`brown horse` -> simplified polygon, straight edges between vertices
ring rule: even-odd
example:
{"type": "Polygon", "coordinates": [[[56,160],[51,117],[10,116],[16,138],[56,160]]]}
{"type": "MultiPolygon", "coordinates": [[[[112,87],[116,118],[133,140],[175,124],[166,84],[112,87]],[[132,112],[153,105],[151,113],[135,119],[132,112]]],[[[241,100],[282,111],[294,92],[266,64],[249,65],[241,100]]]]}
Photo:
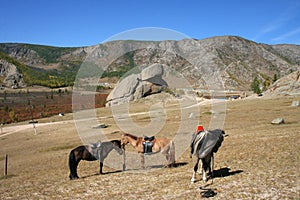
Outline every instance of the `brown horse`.
{"type": "MultiPolygon", "coordinates": [[[[169,139],[165,138],[155,138],[153,141],[153,145],[151,149],[151,153],[149,154],[153,154],[161,152],[166,158],[167,162],[166,161],[165,167],[172,167],[175,163],[175,146],[173,141],[169,139]]],[[[141,156],[141,164],[142,168],[145,168],[144,163],[145,165],[144,156],[147,152],[145,152],[145,148],[143,143],[145,142],[145,138],[143,137],[139,137],[128,133],[124,133],[122,136],[121,141],[121,145],[125,145],[129,143],[136,149],[141,156]]]]}

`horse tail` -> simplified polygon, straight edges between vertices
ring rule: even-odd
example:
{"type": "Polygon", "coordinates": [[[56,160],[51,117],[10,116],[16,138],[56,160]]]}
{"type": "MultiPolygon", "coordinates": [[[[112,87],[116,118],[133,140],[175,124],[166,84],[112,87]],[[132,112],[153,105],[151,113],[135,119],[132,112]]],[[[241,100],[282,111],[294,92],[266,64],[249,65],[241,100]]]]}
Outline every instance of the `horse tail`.
{"type": "Polygon", "coordinates": [[[169,164],[171,165],[175,164],[175,145],[173,141],[171,139],[170,144],[169,159],[169,164]]]}
{"type": "Polygon", "coordinates": [[[78,161],[76,159],[74,149],[70,152],[69,157],[69,164],[68,162],[70,171],[70,173],[69,177],[72,181],[72,179],[76,179],[78,178],[77,171],[78,161]]]}

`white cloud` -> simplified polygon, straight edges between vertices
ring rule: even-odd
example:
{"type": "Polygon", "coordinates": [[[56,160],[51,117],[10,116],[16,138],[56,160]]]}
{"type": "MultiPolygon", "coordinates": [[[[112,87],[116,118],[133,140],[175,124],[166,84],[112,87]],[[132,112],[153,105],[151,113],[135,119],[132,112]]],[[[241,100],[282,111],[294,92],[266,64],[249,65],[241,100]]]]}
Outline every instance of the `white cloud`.
{"type": "MultiPolygon", "coordinates": [[[[274,31],[279,29],[286,24],[291,20],[294,18],[298,15],[298,9],[300,4],[295,6],[287,8],[277,19],[276,19],[268,24],[260,31],[258,33],[254,38],[253,40],[256,40],[262,37],[267,34],[274,32],[274,31]]],[[[280,39],[279,36],[278,38],[280,39]]]]}
{"type": "Polygon", "coordinates": [[[286,39],[295,35],[300,34],[300,27],[299,27],[295,29],[279,36],[271,39],[271,40],[275,42],[282,41],[286,39]]]}

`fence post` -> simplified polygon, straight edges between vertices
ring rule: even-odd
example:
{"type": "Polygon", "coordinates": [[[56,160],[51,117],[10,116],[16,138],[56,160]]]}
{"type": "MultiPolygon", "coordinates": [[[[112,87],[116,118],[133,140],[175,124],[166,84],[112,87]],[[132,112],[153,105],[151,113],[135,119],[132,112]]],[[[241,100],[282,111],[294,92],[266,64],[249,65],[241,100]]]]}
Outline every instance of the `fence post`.
{"type": "Polygon", "coordinates": [[[36,121],[33,119],[28,123],[33,125],[34,133],[35,136],[37,133],[36,127],[36,123],[38,123],[38,121],[36,121]]]}
{"type": "Polygon", "coordinates": [[[37,135],[37,132],[35,123],[33,123],[34,135],[37,135]]]}
{"type": "Polygon", "coordinates": [[[7,175],[7,174],[8,168],[7,170],[8,164],[8,154],[5,154],[5,161],[4,174],[5,178],[7,175]]]}

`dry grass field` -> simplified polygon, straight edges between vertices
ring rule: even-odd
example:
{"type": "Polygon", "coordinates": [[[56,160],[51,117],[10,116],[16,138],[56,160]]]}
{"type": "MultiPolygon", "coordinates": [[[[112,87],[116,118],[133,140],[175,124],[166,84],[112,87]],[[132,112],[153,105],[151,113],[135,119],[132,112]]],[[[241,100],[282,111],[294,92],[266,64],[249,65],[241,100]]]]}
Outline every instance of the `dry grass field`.
{"type": "MultiPolygon", "coordinates": [[[[194,161],[189,158],[189,149],[177,159],[178,166],[171,168],[149,167],[145,170],[137,169],[122,172],[121,168],[115,169],[104,166],[105,175],[99,175],[99,162],[80,162],[78,172],[80,179],[71,182],[68,177],[68,155],[70,150],[82,143],[70,114],[63,117],[56,117],[40,119],[37,128],[38,134],[34,135],[33,129],[28,126],[28,122],[14,124],[14,127],[4,127],[0,136],[0,199],[198,199],[213,191],[214,193],[212,199],[300,199],[300,138],[300,107],[291,107],[292,100],[300,100],[300,96],[296,97],[258,98],[230,101],[226,105],[226,117],[224,127],[227,136],[215,157],[215,178],[212,185],[211,179],[205,183],[201,181],[190,183],[194,161]],[[271,120],[282,116],[285,120],[285,124],[277,125],[271,125],[271,120]],[[8,154],[8,177],[3,177],[5,154],[8,154]],[[47,122],[52,122],[46,125],[42,124],[47,122]],[[16,131],[12,131],[15,126],[16,131]]],[[[180,111],[175,104],[170,103],[165,105],[171,111],[167,112],[167,122],[159,134],[170,138],[178,128],[180,111]]],[[[121,137],[120,133],[113,132],[119,128],[114,122],[113,117],[101,118],[102,123],[111,124],[104,131],[110,139],[117,139],[121,137]]],[[[200,115],[196,115],[204,126],[208,128],[211,118],[211,105],[200,105],[200,115]]],[[[149,108],[147,102],[140,101],[132,104],[129,112],[145,112],[149,108]]],[[[150,118],[148,114],[133,116],[133,121],[141,125],[148,123],[150,118]]],[[[110,108],[98,108],[98,115],[112,116],[110,108]]],[[[125,150],[133,151],[128,145],[125,150]]]]}

